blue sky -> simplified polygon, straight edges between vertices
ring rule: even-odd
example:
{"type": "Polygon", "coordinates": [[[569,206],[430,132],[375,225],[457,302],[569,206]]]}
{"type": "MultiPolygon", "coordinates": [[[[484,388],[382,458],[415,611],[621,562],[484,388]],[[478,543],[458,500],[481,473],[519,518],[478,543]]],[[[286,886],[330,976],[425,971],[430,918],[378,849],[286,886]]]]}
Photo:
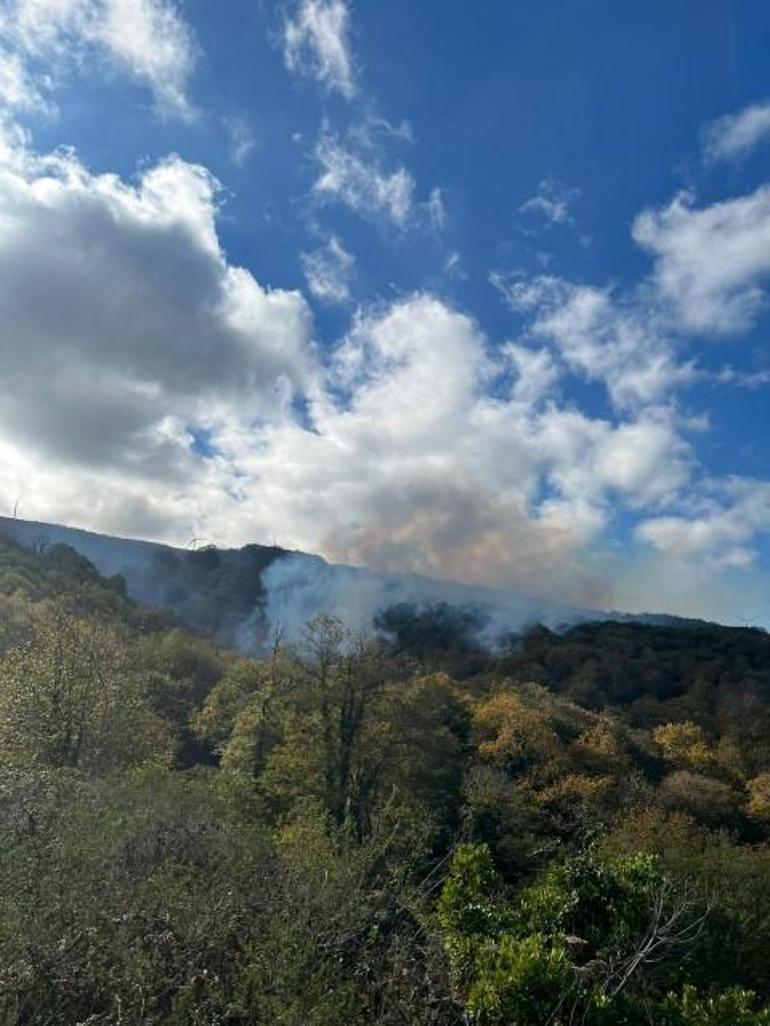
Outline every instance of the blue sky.
{"type": "Polygon", "coordinates": [[[184,543],[193,536],[223,544],[276,541],[343,561],[509,587],[560,601],[711,616],[736,622],[770,622],[770,454],[768,447],[770,228],[770,8],[753,0],[656,0],[648,3],[488,1],[480,11],[452,2],[312,0],[214,4],[205,0],[0,0],[0,287],[5,385],[0,384],[0,495],[23,516],[184,543]]]}

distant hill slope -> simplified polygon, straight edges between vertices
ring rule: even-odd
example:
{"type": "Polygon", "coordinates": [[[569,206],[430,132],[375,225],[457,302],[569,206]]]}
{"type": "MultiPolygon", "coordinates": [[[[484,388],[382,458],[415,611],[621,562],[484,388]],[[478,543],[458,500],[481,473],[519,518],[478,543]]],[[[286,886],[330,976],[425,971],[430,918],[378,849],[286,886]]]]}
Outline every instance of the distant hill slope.
{"type": "Polygon", "coordinates": [[[233,643],[238,626],[264,604],[263,572],[275,559],[288,554],[280,548],[252,545],[236,550],[206,548],[186,550],[158,543],[115,537],[60,525],[0,517],[0,531],[26,547],[33,549],[55,544],[67,544],[88,559],[106,576],[121,575],[125,580],[128,594],[141,602],[170,609],[193,628],[229,644],[233,643]]]}
{"type": "Polygon", "coordinates": [[[485,639],[494,640],[500,635],[538,622],[555,629],[577,623],[601,620],[637,621],[662,626],[691,625],[698,622],[660,614],[635,615],[577,608],[539,601],[517,594],[405,574],[395,574],[330,564],[319,557],[276,547],[251,544],[239,549],[182,549],[162,544],[110,536],[54,524],[0,517],[0,531],[30,549],[65,543],[90,560],[106,576],[123,575],[130,597],[171,610],[190,626],[222,643],[248,649],[257,647],[277,626],[293,636],[309,618],[319,612],[330,612],[364,627],[391,608],[445,606],[473,611],[476,630],[485,639]]]}

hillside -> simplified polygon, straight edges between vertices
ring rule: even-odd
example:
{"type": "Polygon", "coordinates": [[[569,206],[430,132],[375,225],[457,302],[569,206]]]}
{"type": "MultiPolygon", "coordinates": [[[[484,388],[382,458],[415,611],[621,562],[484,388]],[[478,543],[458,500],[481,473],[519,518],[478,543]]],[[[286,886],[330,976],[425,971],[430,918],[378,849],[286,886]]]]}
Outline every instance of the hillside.
{"type": "Polygon", "coordinates": [[[127,596],[121,577],[106,578],[71,547],[53,543],[31,549],[0,539],[0,997],[0,1021],[38,1026],[56,1023],[159,1026],[290,1023],[294,1026],[458,1026],[470,1020],[490,1026],[614,1026],[766,1026],[770,1016],[770,744],[770,638],[765,632],[708,625],[675,627],[629,622],[582,623],[560,633],[538,626],[510,636],[496,653],[481,644],[472,615],[453,606],[391,607],[380,622],[381,637],[366,639],[330,616],[315,618],[295,645],[280,641],[260,660],[223,651],[127,596]]]}
{"type": "Polygon", "coordinates": [[[478,635],[487,644],[496,643],[501,635],[538,623],[554,628],[595,620],[637,621],[662,625],[684,625],[684,619],[658,614],[630,614],[573,607],[536,600],[525,595],[405,574],[388,573],[331,564],[316,556],[253,543],[238,549],[220,549],[213,546],[189,549],[103,535],[64,526],[0,517],[0,533],[35,551],[53,544],[66,544],[91,561],[105,576],[120,575],[125,581],[128,595],[144,603],[168,609],[193,629],[221,643],[251,651],[267,643],[276,630],[295,638],[306,621],[322,611],[338,616],[350,624],[367,628],[389,609],[400,606],[421,609],[448,606],[467,611],[478,635]]]}
{"type": "Polygon", "coordinates": [[[236,629],[252,615],[265,599],[261,574],[273,561],[288,554],[280,548],[251,545],[238,550],[196,549],[180,549],[156,543],[114,537],[62,526],[0,517],[0,533],[33,550],[45,550],[49,545],[66,544],[86,558],[106,576],[120,575],[125,580],[127,593],[139,602],[169,609],[193,628],[228,643],[236,643],[236,629]]]}

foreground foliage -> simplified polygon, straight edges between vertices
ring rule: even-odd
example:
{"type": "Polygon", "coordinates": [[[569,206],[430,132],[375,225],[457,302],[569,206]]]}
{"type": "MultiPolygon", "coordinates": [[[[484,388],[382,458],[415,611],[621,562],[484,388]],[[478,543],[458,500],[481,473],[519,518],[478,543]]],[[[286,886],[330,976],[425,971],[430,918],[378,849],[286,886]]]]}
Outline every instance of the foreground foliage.
{"type": "Polygon", "coordinates": [[[390,612],[376,637],[359,636],[332,618],[317,618],[294,646],[275,642],[259,660],[228,653],[128,599],[120,579],[103,580],[87,562],[61,546],[30,554],[0,540],[0,1024],[119,1026],[200,1024],[482,1026],[770,1026],[770,751],[770,647],[762,632],[612,624],[578,628],[561,636],[537,628],[491,654],[474,642],[467,617],[444,609],[390,612]]]}

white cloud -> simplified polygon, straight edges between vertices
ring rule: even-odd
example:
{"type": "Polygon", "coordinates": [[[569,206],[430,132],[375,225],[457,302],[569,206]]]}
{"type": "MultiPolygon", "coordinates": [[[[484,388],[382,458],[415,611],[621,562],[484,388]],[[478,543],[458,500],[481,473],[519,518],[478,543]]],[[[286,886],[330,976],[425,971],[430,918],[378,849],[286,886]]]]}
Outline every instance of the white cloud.
{"type": "Polygon", "coordinates": [[[557,372],[545,352],[510,344],[495,357],[475,323],[430,295],[415,295],[373,312],[359,314],[329,367],[326,389],[314,392],[306,424],[268,425],[253,452],[244,454],[236,438],[231,450],[255,499],[242,505],[244,519],[239,526],[237,511],[227,522],[248,537],[265,537],[280,520],[283,541],[341,560],[507,586],[573,601],[608,601],[612,586],[592,552],[609,520],[611,503],[660,506],[689,474],[688,452],[670,423],[649,418],[615,425],[548,402],[557,372]]]}
{"type": "Polygon", "coordinates": [[[748,566],[754,561],[756,554],[751,545],[757,533],[770,533],[770,483],[741,478],[732,478],[724,482],[713,483],[706,495],[692,499],[693,509],[690,516],[668,516],[649,519],[637,528],[638,536],[669,557],[678,560],[705,560],[717,568],[726,567],[740,568],[748,566]]]}
{"type": "Polygon", "coordinates": [[[547,462],[549,481],[558,492],[557,499],[579,509],[592,511],[594,516],[605,511],[605,502],[610,495],[622,505],[635,509],[662,504],[674,499],[677,492],[690,478],[689,449],[671,420],[648,415],[615,425],[599,418],[591,418],[569,407],[560,409],[551,405],[536,422],[538,451],[547,462]]]}
{"type": "Polygon", "coordinates": [[[697,209],[688,194],[681,194],[663,209],[645,211],[636,218],[633,228],[633,238],[655,256],[654,282],[661,295],[671,304],[682,328],[707,335],[740,332],[751,327],[764,303],[763,281],[770,273],[770,186],[762,186],[753,193],[697,209]]]}
{"type": "Polygon", "coordinates": [[[641,410],[670,403],[680,388],[700,379],[752,388],[766,383],[767,374],[726,368],[722,373],[706,372],[682,355],[691,334],[718,337],[745,332],[755,325],[766,303],[765,281],[770,275],[770,186],[762,186],[753,193],[696,209],[690,196],[682,193],[662,208],[642,212],[633,223],[633,239],[653,255],[652,272],[637,285],[624,291],[570,282],[552,275],[493,274],[490,278],[512,308],[527,317],[527,332],[554,347],[572,372],[603,383],[617,411],[641,410]]]}
{"type": "Polygon", "coordinates": [[[216,227],[217,182],[204,169],[173,157],[145,171],[134,185],[111,175],[91,175],[71,153],[42,157],[17,149],[0,152],[0,293],[4,327],[0,341],[3,376],[0,422],[4,456],[3,491],[35,491],[52,507],[85,486],[84,503],[94,502],[94,517],[108,494],[114,509],[121,494],[154,496],[158,506],[193,491],[211,469],[190,450],[190,430],[232,431],[266,417],[280,420],[295,390],[307,391],[315,371],[310,346],[310,314],[299,293],[265,289],[244,269],[228,263],[219,244],[216,227]]]}
{"type": "Polygon", "coordinates": [[[0,50],[0,109],[16,111],[39,111],[45,113],[49,112],[51,108],[32,79],[18,54],[0,50]]]}
{"type": "Polygon", "coordinates": [[[536,194],[524,202],[519,208],[520,213],[536,214],[544,218],[547,223],[559,225],[571,225],[575,223],[569,207],[580,195],[580,190],[575,188],[569,188],[563,183],[556,179],[546,178],[539,183],[536,194]]]}
{"type": "Polygon", "coordinates": [[[473,322],[430,296],[416,296],[371,315],[362,314],[338,350],[331,370],[330,387],[345,398],[335,400],[326,392],[311,405],[311,430],[296,426],[267,431],[267,444],[254,458],[249,474],[267,483],[259,515],[270,521],[282,507],[286,534],[332,556],[385,567],[499,581],[512,575],[520,582],[539,556],[550,564],[572,554],[570,533],[566,527],[555,533],[527,508],[537,480],[537,455],[527,434],[512,429],[524,420],[517,405],[488,402],[485,387],[494,371],[482,337],[473,322]]]}
{"type": "Polygon", "coordinates": [[[318,198],[336,200],[364,217],[385,218],[401,228],[405,226],[413,210],[415,182],[408,171],[402,166],[393,171],[384,171],[375,155],[353,152],[328,132],[324,132],[316,148],[316,156],[322,170],[314,185],[314,191],[318,198]]]}
{"type": "Polygon", "coordinates": [[[690,364],[678,364],[666,333],[667,326],[654,305],[647,307],[617,302],[609,291],[586,285],[577,285],[554,276],[540,276],[534,279],[493,275],[493,282],[514,309],[532,317],[529,327],[531,333],[553,344],[572,371],[592,380],[603,382],[614,404],[619,410],[638,409],[656,405],[666,400],[676,388],[691,379],[694,371],[690,364]]]}
{"type": "Polygon", "coordinates": [[[0,299],[4,312],[4,386],[0,414],[0,491],[22,499],[23,515],[185,542],[192,532],[224,544],[272,538],[338,559],[509,586],[576,602],[609,602],[612,585],[594,551],[609,521],[611,503],[660,505],[688,472],[687,455],[669,423],[642,418],[615,425],[554,404],[559,367],[544,349],[510,343],[494,354],[474,321],[430,295],[416,295],[357,315],[350,331],[335,349],[322,378],[313,358],[308,311],[297,293],[265,291],[246,271],[227,264],[216,234],[216,184],[205,171],[175,158],[147,171],[133,186],[113,176],[93,176],[70,155],[40,159],[17,151],[0,169],[0,299]],[[206,459],[193,450],[191,431],[204,431],[214,454],[206,459]],[[301,419],[292,414],[291,395],[304,395],[308,404],[301,419]]]}
{"type": "Polygon", "coordinates": [[[369,113],[350,128],[351,135],[365,148],[376,148],[381,139],[390,139],[410,143],[414,141],[413,131],[410,123],[404,119],[398,124],[393,123],[386,118],[369,113]]]}
{"type": "Polygon", "coordinates": [[[427,204],[429,222],[434,231],[439,232],[443,231],[446,227],[447,223],[447,214],[442,189],[435,187],[431,190],[427,204]]]}
{"type": "Polygon", "coordinates": [[[513,399],[528,406],[534,406],[540,401],[554,396],[554,389],[561,376],[560,370],[549,350],[545,348],[531,348],[509,341],[501,347],[501,353],[508,360],[515,375],[511,393],[513,399]]]}
{"type": "Polygon", "coordinates": [[[301,260],[305,276],[310,292],[321,301],[331,303],[342,303],[348,300],[350,296],[349,282],[355,265],[355,257],[347,251],[336,236],[331,236],[325,246],[312,252],[301,254],[301,260]]]}
{"type": "Polygon", "coordinates": [[[444,262],[444,272],[448,277],[460,280],[467,280],[467,275],[462,266],[462,259],[458,251],[452,251],[447,256],[444,262]]]}
{"type": "Polygon", "coordinates": [[[676,498],[678,490],[690,479],[690,448],[678,434],[676,426],[669,419],[660,419],[647,415],[634,422],[620,424],[608,436],[597,452],[594,473],[605,485],[629,496],[631,505],[637,507],[663,502],[676,498]]]}
{"type": "Polygon", "coordinates": [[[37,96],[34,105],[51,104],[47,98],[58,77],[97,58],[107,60],[139,83],[150,88],[161,111],[190,119],[195,113],[187,94],[188,85],[197,57],[197,46],[192,31],[170,0],[6,0],[0,10],[0,37],[8,51],[14,53],[16,89],[6,91],[6,101],[10,106],[23,109],[37,96]]]}
{"type": "Polygon", "coordinates": [[[246,118],[240,117],[232,117],[224,119],[224,126],[229,137],[230,160],[238,167],[242,167],[254,150],[256,145],[256,140],[252,126],[246,118]]]}
{"type": "MultiPolygon", "coordinates": [[[[266,288],[228,261],[218,238],[216,182],[206,170],[174,157],[145,170],[134,182],[91,173],[70,153],[37,157],[10,128],[0,138],[0,302],[4,320],[0,343],[0,494],[22,499],[22,515],[186,543],[192,533],[223,545],[272,540],[346,561],[509,587],[579,605],[629,605],[634,583],[617,572],[611,533],[621,514],[639,522],[639,548],[718,568],[749,563],[755,534],[770,529],[766,483],[746,486],[705,483],[686,435],[693,423],[676,409],[676,390],[697,371],[682,359],[672,332],[683,318],[657,275],[668,250],[659,240],[655,278],[627,294],[573,284],[554,277],[497,279],[508,300],[527,319],[522,337],[493,347],[473,319],[434,296],[420,293],[356,312],[349,332],[327,353],[313,345],[309,309],[299,293],[266,288]],[[588,414],[565,398],[570,373],[605,383],[613,403],[613,413],[588,414]],[[195,434],[207,440],[208,456],[196,452],[195,434]]],[[[345,301],[354,259],[335,236],[303,259],[310,290],[330,301],[345,301]]],[[[664,568],[646,587],[659,609],[668,607],[664,568]]],[[[356,203],[371,210],[380,195],[356,181],[356,203]]],[[[394,217],[380,196],[379,216],[394,217]]]]}
{"type": "Polygon", "coordinates": [[[355,76],[349,41],[350,14],[345,0],[300,0],[294,17],[287,20],[284,27],[284,57],[288,70],[313,77],[329,90],[337,91],[348,100],[355,94],[355,76]]]}
{"type": "Polygon", "coordinates": [[[708,160],[726,159],[731,160],[746,156],[753,149],[770,138],[770,101],[751,105],[736,114],[727,115],[718,119],[706,128],[703,142],[704,154],[708,160]]]}
{"type": "Polygon", "coordinates": [[[736,369],[730,366],[725,366],[720,371],[708,374],[704,372],[702,376],[707,380],[711,380],[721,384],[754,390],[770,384],[770,370],[766,369],[745,371],[736,369]]]}
{"type": "Polygon", "coordinates": [[[685,437],[691,432],[710,430],[709,417],[679,410],[679,391],[697,381],[755,389],[767,385],[768,371],[729,366],[719,371],[707,370],[685,355],[694,335],[710,338],[745,333],[755,327],[766,303],[766,280],[770,272],[770,187],[764,186],[752,193],[700,208],[684,193],[660,209],[644,211],[634,222],[633,238],[653,255],[652,271],[634,286],[623,289],[576,284],[551,275],[494,274],[490,278],[512,308],[523,317],[525,348],[514,349],[515,359],[529,361],[527,401],[541,410],[528,424],[539,424],[538,444],[541,458],[551,460],[546,477],[556,494],[540,506],[563,520],[595,526],[597,534],[606,532],[605,509],[626,509],[638,518],[635,538],[644,547],[628,563],[638,574],[623,570],[616,578],[628,606],[667,605],[677,611],[724,616],[727,608],[738,609],[768,591],[759,578],[749,576],[758,537],[770,533],[770,483],[736,478],[709,480],[685,437]],[[557,405],[557,387],[568,372],[603,384],[620,421],[613,426],[557,405]],[[746,596],[731,590],[729,574],[746,573],[746,596]],[[675,577],[692,582],[687,587],[668,582],[672,565],[676,564],[675,577]]]}
{"type": "Polygon", "coordinates": [[[366,119],[361,123],[353,126],[344,141],[324,126],[315,149],[315,156],[320,166],[320,172],[313,186],[313,193],[317,200],[339,202],[362,217],[374,221],[390,223],[401,229],[414,226],[440,234],[446,227],[448,217],[442,188],[434,187],[424,202],[416,199],[416,183],[411,173],[402,164],[392,169],[385,166],[383,148],[370,127],[372,119],[366,119]]]}

